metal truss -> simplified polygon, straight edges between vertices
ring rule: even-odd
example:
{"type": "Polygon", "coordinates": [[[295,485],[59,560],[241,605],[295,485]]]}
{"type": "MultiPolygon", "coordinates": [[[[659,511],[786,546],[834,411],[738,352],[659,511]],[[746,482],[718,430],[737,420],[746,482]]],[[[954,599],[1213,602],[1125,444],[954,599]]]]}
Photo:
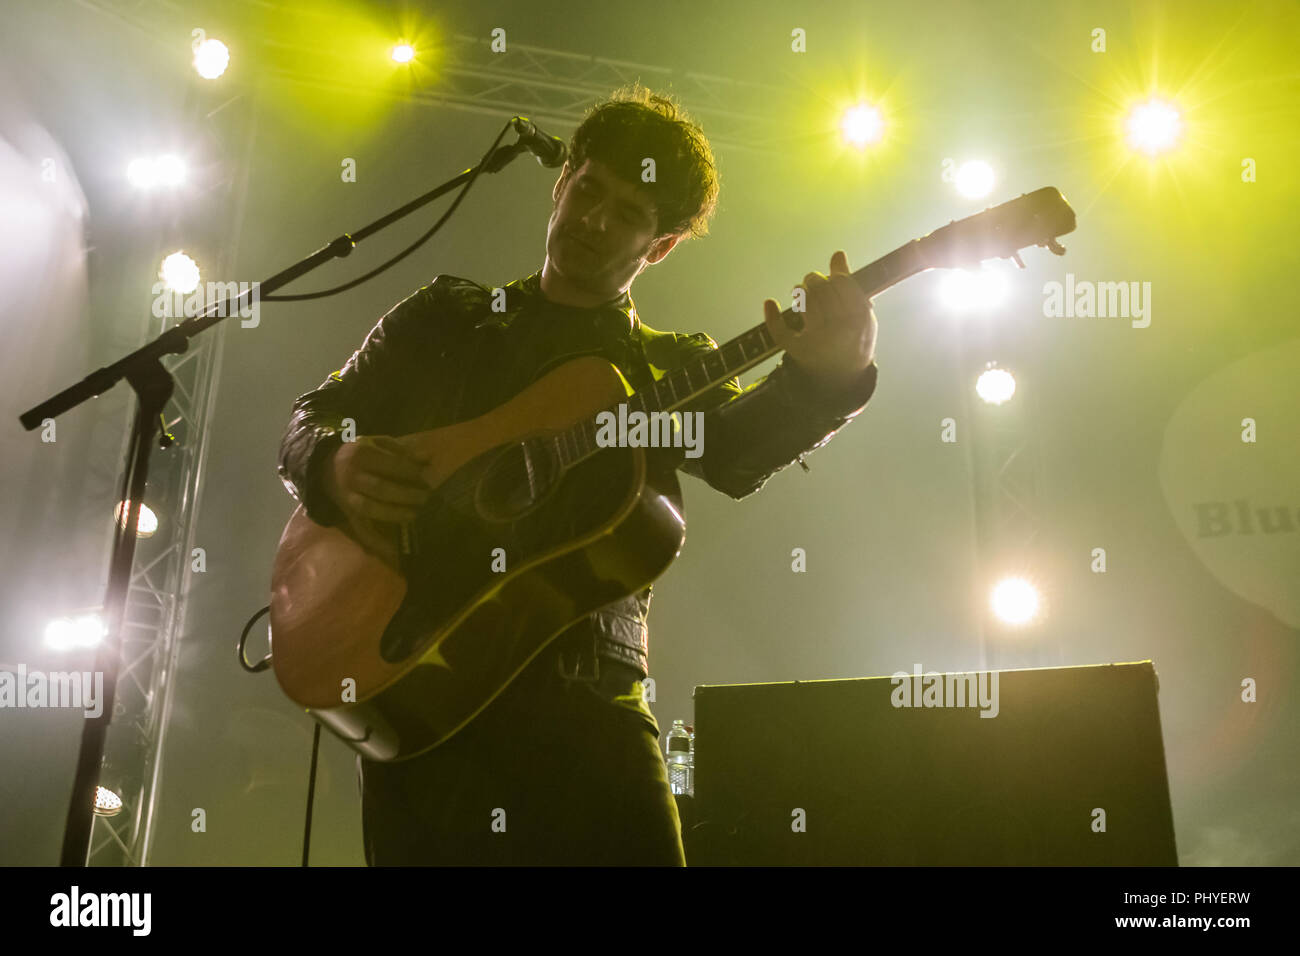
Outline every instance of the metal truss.
{"type": "MultiPolygon", "coordinates": [[[[788,142],[789,133],[776,118],[800,114],[786,99],[793,95],[791,88],[517,43],[508,37],[504,51],[492,51],[490,36],[457,34],[441,40],[430,54],[437,60],[436,77],[410,89],[380,89],[354,77],[353,65],[289,37],[266,35],[245,38],[245,59],[261,75],[277,76],[320,89],[380,92],[410,102],[422,102],[504,118],[520,113],[543,123],[578,124],[589,106],[620,86],[638,80],[654,90],[670,90],[702,126],[714,147],[764,152],[788,142]],[[284,61],[315,63],[313,70],[280,66],[284,61]]],[[[174,0],[78,0],[83,4],[161,42],[174,43],[177,36],[188,36],[193,14],[174,0]]],[[[267,3],[248,3],[264,16],[267,3]]]]}
{"type": "MultiPolygon", "coordinates": [[[[208,426],[215,403],[226,324],[222,323],[191,340],[187,352],[162,359],[176,385],[163,414],[162,430],[175,440],[153,451],[145,502],[158,516],[158,529],[151,537],[139,539],[124,612],[121,638],[122,654],[112,723],[107,736],[100,783],[122,798],[122,810],[114,816],[95,816],[88,865],[148,865],[166,734],[169,725],[187,597],[195,580],[194,555],[198,504],[201,498],[210,431],[208,426]]],[[[229,216],[204,216],[199,209],[187,217],[186,233],[192,240],[203,230],[213,236],[213,247],[222,249],[215,261],[203,263],[205,278],[227,276],[234,259],[234,237],[238,236],[248,175],[254,107],[249,96],[238,97],[219,111],[207,111],[201,97],[191,94],[187,111],[194,126],[219,122],[224,126],[217,137],[237,151],[224,165],[232,172],[206,198],[231,211],[229,216]]],[[[178,323],[184,316],[159,320],[148,313],[131,349],[178,323]]],[[[87,488],[99,513],[120,491],[114,482],[106,489],[87,488]]],[[[121,446],[118,466],[125,460],[130,418],[116,435],[121,446]]]]}
{"type": "MultiPolygon", "coordinates": [[[[190,349],[168,366],[177,386],[165,412],[166,429],[179,439],[168,448],[153,453],[145,503],[159,515],[158,531],[150,538],[140,540],[131,576],[121,635],[122,652],[112,724],[108,734],[100,783],[117,793],[124,805],[120,814],[110,817],[95,816],[88,865],[141,865],[146,864],[175,675],[185,603],[192,576],[192,553],[208,434],[207,424],[214,399],[224,328],[220,327],[194,340],[190,349]]],[[[158,335],[157,322],[149,323],[148,336],[158,335]]]]}
{"type": "Polygon", "coordinates": [[[773,150],[787,135],[771,118],[781,112],[766,110],[787,94],[783,88],[717,76],[579,54],[508,42],[504,52],[492,52],[489,38],[459,34],[438,51],[437,79],[410,88],[377,90],[348,78],[347,70],[311,71],[276,66],[275,51],[303,53],[303,48],[290,42],[263,40],[270,53],[263,73],[318,88],[354,92],[366,89],[409,101],[506,118],[519,113],[542,123],[577,125],[589,107],[618,87],[638,80],[655,91],[670,91],[705,130],[714,147],[755,151],[773,150]],[[765,108],[761,113],[754,108],[761,103],[765,108]]]}

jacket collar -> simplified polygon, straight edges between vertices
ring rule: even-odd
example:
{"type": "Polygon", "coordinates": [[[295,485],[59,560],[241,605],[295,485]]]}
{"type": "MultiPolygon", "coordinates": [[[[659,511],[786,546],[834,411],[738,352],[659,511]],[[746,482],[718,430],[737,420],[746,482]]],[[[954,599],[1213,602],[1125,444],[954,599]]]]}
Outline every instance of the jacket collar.
{"type": "Polygon", "coordinates": [[[508,284],[507,289],[515,288],[526,296],[532,306],[579,313],[586,313],[602,319],[607,315],[612,320],[616,319],[618,327],[629,333],[639,333],[641,324],[629,291],[624,291],[618,296],[598,306],[590,307],[567,306],[554,303],[545,297],[541,288],[541,269],[528,276],[508,284]]]}

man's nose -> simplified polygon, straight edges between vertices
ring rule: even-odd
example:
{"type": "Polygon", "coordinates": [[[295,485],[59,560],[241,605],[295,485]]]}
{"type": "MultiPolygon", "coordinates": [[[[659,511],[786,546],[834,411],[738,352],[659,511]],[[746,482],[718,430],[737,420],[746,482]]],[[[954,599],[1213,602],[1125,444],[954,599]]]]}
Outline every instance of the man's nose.
{"type": "Polygon", "coordinates": [[[603,234],[606,226],[606,206],[603,202],[592,207],[582,216],[580,221],[589,232],[603,234]]]}

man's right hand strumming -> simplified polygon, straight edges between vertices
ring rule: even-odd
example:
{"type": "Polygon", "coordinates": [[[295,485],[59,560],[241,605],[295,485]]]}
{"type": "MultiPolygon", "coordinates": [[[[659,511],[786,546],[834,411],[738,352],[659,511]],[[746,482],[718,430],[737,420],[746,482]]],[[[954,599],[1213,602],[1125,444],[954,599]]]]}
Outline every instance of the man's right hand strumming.
{"type": "Polygon", "coordinates": [[[380,522],[395,526],[414,520],[432,492],[419,476],[426,463],[414,457],[408,444],[390,436],[361,436],[355,441],[342,443],[323,468],[322,487],[331,500],[345,515],[350,530],[361,544],[392,563],[396,562],[397,540],[395,527],[379,528],[380,522]]]}

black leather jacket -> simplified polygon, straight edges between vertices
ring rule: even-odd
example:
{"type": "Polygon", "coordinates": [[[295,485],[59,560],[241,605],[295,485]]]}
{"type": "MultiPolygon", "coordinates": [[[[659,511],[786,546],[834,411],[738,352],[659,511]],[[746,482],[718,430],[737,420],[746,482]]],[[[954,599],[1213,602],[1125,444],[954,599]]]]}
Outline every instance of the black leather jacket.
{"type": "MultiPolygon", "coordinates": [[[[393,308],[378,323],[343,368],[297,400],[280,448],[278,472],[285,486],[319,525],[339,524],[343,516],[322,491],[320,465],[339,447],[345,417],[355,420],[355,435],[403,435],[479,416],[502,403],[556,364],[583,354],[599,354],[611,361],[638,390],[660,374],[718,346],[708,335],[653,331],[640,322],[629,293],[595,309],[558,306],[541,295],[540,271],[496,291],[465,279],[442,274],[393,308]]],[[[703,411],[703,457],[687,459],[682,469],[737,500],[757,491],[771,475],[820,445],[864,407],[876,387],[876,365],[870,365],[849,393],[830,395],[785,359],[766,378],[742,391],[736,378],[700,397],[689,409],[703,411]]],[[[578,621],[559,641],[584,643],[601,657],[616,660],[648,676],[648,617],[650,587],[578,621]]]]}

